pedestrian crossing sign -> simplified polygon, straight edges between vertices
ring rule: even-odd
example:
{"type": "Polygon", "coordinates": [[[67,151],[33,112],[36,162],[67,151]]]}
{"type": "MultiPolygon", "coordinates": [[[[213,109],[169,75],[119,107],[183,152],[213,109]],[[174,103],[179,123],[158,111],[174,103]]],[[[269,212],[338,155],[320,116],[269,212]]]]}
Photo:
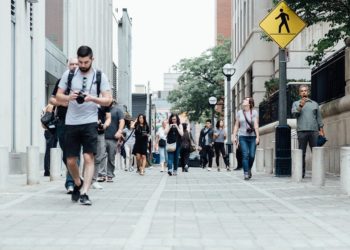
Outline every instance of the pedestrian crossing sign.
{"type": "Polygon", "coordinates": [[[305,28],[306,24],[284,1],[280,1],[272,11],[260,22],[260,26],[263,31],[282,48],[284,48],[305,28]]]}

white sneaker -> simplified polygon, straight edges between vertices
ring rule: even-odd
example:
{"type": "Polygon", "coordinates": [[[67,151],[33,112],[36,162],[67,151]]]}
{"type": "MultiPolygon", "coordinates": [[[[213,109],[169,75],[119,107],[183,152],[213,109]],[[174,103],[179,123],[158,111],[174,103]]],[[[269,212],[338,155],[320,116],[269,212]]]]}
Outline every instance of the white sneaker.
{"type": "Polygon", "coordinates": [[[213,168],[209,167],[207,169],[208,171],[212,171],[210,170],[213,168]]]}
{"type": "Polygon", "coordinates": [[[98,182],[94,182],[92,185],[92,188],[95,189],[101,189],[99,190],[103,189],[103,185],[102,187],[98,182]]]}
{"type": "Polygon", "coordinates": [[[70,185],[71,186],[68,186],[67,190],[67,194],[72,194],[72,193],[74,189],[74,187],[70,185]]]}

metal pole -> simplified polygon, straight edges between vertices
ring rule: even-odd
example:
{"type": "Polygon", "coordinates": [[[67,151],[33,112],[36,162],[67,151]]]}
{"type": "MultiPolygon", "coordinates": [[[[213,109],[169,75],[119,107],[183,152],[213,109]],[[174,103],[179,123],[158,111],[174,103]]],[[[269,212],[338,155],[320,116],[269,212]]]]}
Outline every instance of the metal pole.
{"type": "Polygon", "coordinates": [[[215,114],[214,116],[215,110],[215,105],[211,105],[212,109],[212,115],[211,119],[212,123],[212,127],[215,127],[214,118],[215,120],[215,114]]]}
{"type": "MultiPolygon", "coordinates": [[[[227,88],[226,93],[227,91],[227,124],[228,122],[227,129],[227,140],[226,144],[227,148],[227,155],[228,153],[229,157],[232,152],[232,143],[231,138],[232,134],[231,115],[231,93],[230,88],[231,76],[227,76],[227,88]]],[[[230,157],[229,158],[230,160],[230,157]]]]}
{"type": "Polygon", "coordinates": [[[287,80],[286,73],[286,57],[284,49],[280,49],[279,52],[279,124],[276,129],[275,136],[276,140],[275,141],[275,174],[280,177],[287,176],[291,176],[291,167],[292,162],[291,157],[291,129],[287,123],[287,105],[286,84],[287,80]]]}
{"type": "Polygon", "coordinates": [[[286,58],[285,49],[279,49],[279,126],[283,126],[287,125],[287,120],[286,99],[287,101],[286,88],[287,81],[286,72],[286,58]]]}

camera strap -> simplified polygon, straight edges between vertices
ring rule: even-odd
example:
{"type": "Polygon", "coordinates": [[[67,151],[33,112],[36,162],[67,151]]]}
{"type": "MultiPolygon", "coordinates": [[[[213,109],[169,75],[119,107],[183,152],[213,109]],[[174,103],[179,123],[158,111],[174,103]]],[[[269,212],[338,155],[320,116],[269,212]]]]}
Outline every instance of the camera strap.
{"type": "MultiPolygon", "coordinates": [[[[251,129],[253,129],[254,131],[254,132],[255,134],[255,130],[253,128],[252,124],[251,123],[251,122],[249,122],[243,109],[242,111],[246,121],[250,128],[251,129]]],[[[252,112],[250,109],[251,121],[252,121],[252,112]]]]}
{"type": "Polygon", "coordinates": [[[123,143],[123,145],[126,143],[133,134],[135,130],[136,129],[133,129],[129,136],[127,138],[123,143]]]}

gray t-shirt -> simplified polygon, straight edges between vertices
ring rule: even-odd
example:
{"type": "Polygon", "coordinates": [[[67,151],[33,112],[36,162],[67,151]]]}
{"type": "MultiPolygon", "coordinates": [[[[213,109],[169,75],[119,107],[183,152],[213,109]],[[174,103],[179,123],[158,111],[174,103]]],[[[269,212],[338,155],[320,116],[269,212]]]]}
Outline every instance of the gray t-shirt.
{"type": "MultiPolygon", "coordinates": [[[[65,125],[79,125],[84,124],[93,123],[98,121],[98,105],[93,102],[86,102],[79,104],[74,100],[69,102],[66,118],[65,125]]],[[[89,94],[93,96],[97,96],[96,71],[95,69],[92,69],[88,75],[84,75],[87,79],[84,93],[89,94]]],[[[76,71],[71,83],[71,91],[76,91],[78,92],[83,89],[83,77],[79,68],[76,71]]],[[[110,86],[107,79],[106,75],[102,73],[101,78],[100,90],[101,92],[110,90],[110,86]]],[[[68,82],[69,69],[63,75],[59,84],[60,89],[66,90],[68,82]]]]}
{"type": "Polygon", "coordinates": [[[215,128],[214,133],[215,136],[217,136],[215,140],[214,141],[214,142],[218,142],[223,143],[225,141],[225,137],[226,133],[225,133],[224,129],[219,129],[215,128]]]}
{"type": "MultiPolygon", "coordinates": [[[[249,126],[246,121],[245,117],[243,113],[243,110],[241,110],[237,112],[236,119],[238,119],[239,123],[239,128],[238,135],[241,136],[255,136],[257,135],[253,132],[254,133],[247,133],[247,128],[249,128],[249,126]]],[[[253,130],[254,128],[254,123],[255,121],[258,117],[258,113],[256,110],[252,110],[252,112],[246,112],[246,116],[248,121],[251,123],[252,127],[253,130]]]]}

